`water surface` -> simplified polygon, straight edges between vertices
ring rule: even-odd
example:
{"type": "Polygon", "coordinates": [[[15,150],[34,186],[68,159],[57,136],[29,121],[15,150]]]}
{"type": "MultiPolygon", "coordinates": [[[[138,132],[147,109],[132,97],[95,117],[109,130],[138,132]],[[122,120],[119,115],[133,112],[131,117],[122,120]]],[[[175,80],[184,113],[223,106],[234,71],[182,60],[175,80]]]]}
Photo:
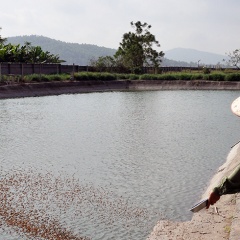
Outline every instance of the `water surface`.
{"type": "MultiPolygon", "coordinates": [[[[2,178],[2,184],[12,186],[2,194],[9,201],[0,207],[21,212],[23,220],[31,219],[34,210],[38,211],[38,218],[54,220],[67,231],[94,239],[145,239],[157,221],[163,218],[181,221],[189,220],[192,216],[188,209],[200,198],[216,169],[224,162],[232,145],[239,140],[238,129],[240,125],[239,119],[230,112],[230,103],[240,95],[239,91],[145,91],[141,92],[118,92],[96,93],[2,100],[0,102],[0,154],[2,178]],[[47,210],[47,214],[43,214],[40,210],[47,210]],[[26,208],[30,209],[27,213],[26,208]]],[[[41,239],[25,233],[16,219],[17,231],[11,223],[6,224],[6,217],[2,217],[2,223],[7,226],[2,227],[0,239],[26,239],[41,239]]]]}

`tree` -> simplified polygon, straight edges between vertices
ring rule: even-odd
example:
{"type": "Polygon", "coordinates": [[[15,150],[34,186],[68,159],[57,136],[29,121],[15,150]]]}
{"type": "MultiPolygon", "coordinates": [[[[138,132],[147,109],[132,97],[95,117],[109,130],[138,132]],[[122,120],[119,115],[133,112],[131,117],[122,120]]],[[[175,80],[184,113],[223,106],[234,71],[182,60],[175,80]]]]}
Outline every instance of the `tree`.
{"type": "MultiPolygon", "coordinates": [[[[6,38],[2,38],[1,34],[0,36],[0,45],[4,44],[5,43],[7,39],[6,38]]],[[[0,26],[0,31],[2,29],[0,26]]]]}
{"type": "Polygon", "coordinates": [[[229,52],[228,55],[229,59],[227,60],[227,64],[230,64],[228,65],[238,68],[236,69],[240,69],[240,49],[237,49],[232,52],[229,52]]]}
{"type": "MultiPolygon", "coordinates": [[[[60,60],[58,55],[54,55],[47,51],[45,53],[40,46],[36,46],[36,47],[32,46],[30,42],[25,42],[25,44],[24,45],[20,47],[20,44],[16,45],[12,45],[11,43],[5,44],[7,40],[7,38],[2,38],[0,34],[0,62],[11,62],[32,63],[58,63],[65,62],[64,60],[60,60]]],[[[0,29],[1,31],[1,26],[0,29]]]]}
{"type": "Polygon", "coordinates": [[[48,51],[44,52],[40,46],[31,46],[31,43],[27,42],[24,45],[20,47],[20,44],[16,45],[12,45],[11,43],[5,44],[7,45],[1,44],[0,45],[0,62],[12,62],[31,63],[60,63],[65,61],[60,59],[58,55],[49,54],[51,53],[48,51]]]}
{"type": "Polygon", "coordinates": [[[110,56],[105,56],[103,57],[104,56],[100,57],[96,60],[95,59],[91,59],[90,62],[91,66],[95,67],[97,71],[102,72],[102,71],[106,71],[106,69],[112,71],[110,70],[114,67],[116,67],[116,63],[114,58],[110,56]]]}
{"type": "Polygon", "coordinates": [[[160,66],[162,60],[161,59],[165,54],[161,51],[159,52],[153,48],[154,46],[159,47],[161,46],[152,33],[151,35],[150,30],[151,26],[146,23],[142,23],[139,21],[135,23],[131,22],[131,26],[134,28],[135,32],[131,32],[125,33],[118,49],[114,57],[123,63],[125,67],[129,68],[133,73],[141,73],[142,68],[145,66],[151,66],[156,68],[160,66]]]}

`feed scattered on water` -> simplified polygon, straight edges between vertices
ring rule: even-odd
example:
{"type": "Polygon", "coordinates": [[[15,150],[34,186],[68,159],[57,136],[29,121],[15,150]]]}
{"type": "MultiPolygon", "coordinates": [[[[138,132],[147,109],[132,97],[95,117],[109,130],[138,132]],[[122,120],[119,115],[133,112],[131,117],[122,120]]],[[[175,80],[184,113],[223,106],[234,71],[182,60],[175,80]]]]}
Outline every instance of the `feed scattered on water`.
{"type": "Polygon", "coordinates": [[[138,227],[146,227],[150,215],[147,210],[136,207],[128,202],[122,197],[116,196],[113,192],[107,191],[100,187],[96,187],[90,184],[82,185],[79,180],[74,178],[74,176],[68,177],[64,176],[55,176],[50,173],[44,173],[22,170],[13,170],[4,174],[0,180],[0,217],[1,231],[10,233],[14,232],[27,238],[38,238],[60,240],[76,240],[91,239],[83,236],[80,222],[84,219],[86,226],[94,224],[105,226],[112,226],[121,225],[125,228],[138,227]]]}

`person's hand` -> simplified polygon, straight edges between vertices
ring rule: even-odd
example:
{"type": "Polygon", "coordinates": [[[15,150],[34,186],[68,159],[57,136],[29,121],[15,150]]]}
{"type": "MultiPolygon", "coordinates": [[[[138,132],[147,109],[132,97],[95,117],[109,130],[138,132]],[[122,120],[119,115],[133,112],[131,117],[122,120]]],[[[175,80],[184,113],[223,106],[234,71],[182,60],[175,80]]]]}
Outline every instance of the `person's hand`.
{"type": "Polygon", "coordinates": [[[210,205],[213,205],[220,199],[220,195],[214,192],[213,192],[209,195],[208,202],[206,208],[207,209],[208,209],[210,205]]]}

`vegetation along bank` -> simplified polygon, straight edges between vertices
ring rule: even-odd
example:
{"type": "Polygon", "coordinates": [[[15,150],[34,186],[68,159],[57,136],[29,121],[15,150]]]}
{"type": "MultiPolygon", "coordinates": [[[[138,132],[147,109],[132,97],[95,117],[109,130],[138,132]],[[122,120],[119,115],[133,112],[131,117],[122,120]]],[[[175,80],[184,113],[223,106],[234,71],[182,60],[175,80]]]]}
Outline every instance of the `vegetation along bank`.
{"type": "Polygon", "coordinates": [[[225,73],[217,72],[208,74],[196,73],[179,73],[157,74],[145,74],[141,75],[133,74],[118,74],[104,73],[80,72],[73,75],[69,74],[55,75],[27,75],[22,78],[14,78],[14,79],[3,76],[0,82],[0,99],[24,97],[30,97],[65,94],[73,94],[91,92],[116,91],[132,91],[155,90],[240,90],[240,73],[225,73]]]}

